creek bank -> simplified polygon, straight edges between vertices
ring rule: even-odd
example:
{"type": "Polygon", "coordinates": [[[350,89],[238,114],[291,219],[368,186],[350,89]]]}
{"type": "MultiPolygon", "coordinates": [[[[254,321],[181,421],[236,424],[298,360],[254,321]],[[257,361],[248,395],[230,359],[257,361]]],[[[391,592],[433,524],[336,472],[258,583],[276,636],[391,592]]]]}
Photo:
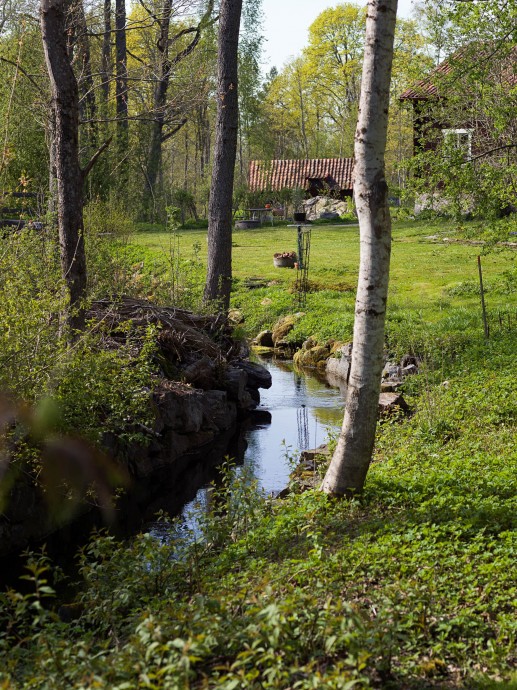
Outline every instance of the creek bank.
{"type": "MultiPolygon", "coordinates": [[[[281,358],[292,358],[295,366],[300,369],[315,370],[330,380],[337,380],[348,385],[351,366],[353,343],[344,343],[331,339],[323,343],[318,342],[316,338],[310,337],[303,341],[297,340],[289,336],[303,313],[296,313],[281,318],[271,330],[263,330],[252,340],[253,344],[261,354],[269,353],[281,358]]],[[[408,354],[403,356],[400,361],[393,361],[385,352],[385,362],[383,370],[379,400],[379,414],[383,416],[395,413],[409,414],[410,410],[400,391],[406,379],[419,372],[419,362],[417,358],[408,354]]]]}
{"type": "MultiPolygon", "coordinates": [[[[176,308],[161,308],[143,300],[123,299],[114,304],[111,300],[95,301],[88,315],[89,320],[102,324],[106,347],[115,348],[128,339],[128,322],[132,334],[155,328],[156,347],[153,356],[156,372],[149,396],[152,421],[150,426],[128,421],[128,429],[102,434],[101,448],[129,478],[129,490],[125,496],[135,496],[139,507],[145,505],[147,496],[153,499],[165,483],[169,488],[186,481],[189,470],[212,455],[211,451],[217,446],[216,456],[220,461],[239,424],[256,408],[260,401],[259,389],[271,387],[271,375],[265,368],[248,360],[249,350],[245,343],[232,339],[232,329],[223,317],[198,315],[176,308]],[[134,440],[126,441],[124,431],[130,432],[134,440]]],[[[17,552],[48,537],[63,527],[63,520],[56,517],[47,505],[42,487],[35,477],[20,473],[9,493],[5,510],[0,515],[0,556],[17,552]]],[[[73,506],[75,518],[66,521],[68,533],[72,534],[74,521],[88,514],[99,514],[91,497],[73,506]]],[[[129,508],[133,503],[133,498],[125,498],[129,508]]],[[[126,519],[120,506],[121,521],[126,519]]]]}

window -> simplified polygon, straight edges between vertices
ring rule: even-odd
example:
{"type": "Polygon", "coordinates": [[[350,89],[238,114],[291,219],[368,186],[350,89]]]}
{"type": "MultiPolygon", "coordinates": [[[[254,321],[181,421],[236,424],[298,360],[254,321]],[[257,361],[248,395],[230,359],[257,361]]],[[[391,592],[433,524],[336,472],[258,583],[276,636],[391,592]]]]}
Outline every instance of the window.
{"type": "Polygon", "coordinates": [[[465,158],[471,158],[472,154],[472,139],[473,129],[443,129],[442,131],[445,141],[449,146],[453,146],[464,153],[465,158]]]}

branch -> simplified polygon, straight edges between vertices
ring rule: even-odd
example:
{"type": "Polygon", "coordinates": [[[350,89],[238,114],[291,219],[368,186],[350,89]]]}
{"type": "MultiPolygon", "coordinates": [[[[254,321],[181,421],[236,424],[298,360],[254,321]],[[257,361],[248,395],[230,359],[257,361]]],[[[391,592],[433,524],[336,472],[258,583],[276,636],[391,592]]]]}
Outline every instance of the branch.
{"type": "Polygon", "coordinates": [[[127,55],[128,55],[134,59],[139,62],[146,67],[148,67],[147,63],[129,50],[130,49],[126,49],[126,51],[127,55]]]}
{"type": "Polygon", "coordinates": [[[23,74],[33,85],[38,91],[41,95],[45,95],[43,90],[25,70],[18,64],[4,57],[0,56],[0,61],[2,61],[13,66],[23,74]]]}
{"type": "Polygon", "coordinates": [[[188,46],[177,54],[170,62],[170,66],[176,65],[190,54],[194,49],[198,43],[200,39],[201,35],[200,27],[198,26],[193,30],[197,33],[194,38],[188,46]]]}
{"type": "Polygon", "coordinates": [[[503,145],[484,152],[468,159],[464,161],[462,161],[461,165],[472,162],[476,160],[484,157],[501,150],[505,150],[517,147],[517,144],[506,144],[508,145],[503,145]]]}
{"type": "Polygon", "coordinates": [[[148,14],[149,16],[153,18],[156,23],[159,23],[159,20],[155,14],[144,4],[143,0],[139,0],[139,3],[142,7],[148,14]]]}
{"type": "Polygon", "coordinates": [[[183,118],[181,122],[172,130],[161,137],[161,141],[162,145],[164,143],[173,136],[186,124],[188,120],[187,118],[183,118]]]}
{"type": "Polygon", "coordinates": [[[180,36],[194,31],[196,34],[191,43],[183,50],[178,53],[170,62],[170,66],[176,65],[193,51],[200,39],[202,30],[213,24],[219,19],[219,15],[210,20],[210,16],[213,10],[214,1],[210,0],[206,11],[197,26],[192,28],[183,30],[172,39],[174,43],[180,36]]]}
{"type": "Polygon", "coordinates": [[[111,137],[103,143],[98,150],[94,153],[92,157],[85,167],[81,170],[84,181],[100,156],[107,148],[112,141],[112,137],[111,137]]]}
{"type": "Polygon", "coordinates": [[[189,33],[191,33],[195,32],[199,30],[199,27],[190,27],[184,29],[179,32],[172,38],[168,41],[169,45],[171,45],[178,40],[183,36],[189,33]]]}

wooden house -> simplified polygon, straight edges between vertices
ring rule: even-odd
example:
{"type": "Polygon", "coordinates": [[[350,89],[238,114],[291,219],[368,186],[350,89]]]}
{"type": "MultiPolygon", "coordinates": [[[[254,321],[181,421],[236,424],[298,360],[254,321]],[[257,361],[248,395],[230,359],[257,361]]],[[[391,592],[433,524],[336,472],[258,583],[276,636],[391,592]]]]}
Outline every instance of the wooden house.
{"type": "Polygon", "coordinates": [[[496,131],[489,113],[484,107],[483,96],[486,85],[495,93],[499,88],[502,98],[509,100],[517,85],[517,46],[502,52],[503,56],[496,57],[497,51],[491,44],[474,42],[459,50],[432,70],[430,74],[407,89],[399,96],[399,100],[411,103],[414,115],[414,153],[436,149],[441,142],[447,140],[463,151],[466,161],[490,152],[499,146],[507,148],[508,141],[515,143],[514,135],[508,131],[496,131]],[[477,70],[476,80],[472,78],[473,69],[477,70]]]}
{"type": "Polygon", "coordinates": [[[353,172],[353,158],[328,158],[322,159],[251,161],[249,167],[248,185],[251,192],[276,192],[288,189],[293,190],[303,190],[306,197],[314,197],[320,195],[330,196],[341,199],[351,197],[353,192],[352,176],[353,172]]]}

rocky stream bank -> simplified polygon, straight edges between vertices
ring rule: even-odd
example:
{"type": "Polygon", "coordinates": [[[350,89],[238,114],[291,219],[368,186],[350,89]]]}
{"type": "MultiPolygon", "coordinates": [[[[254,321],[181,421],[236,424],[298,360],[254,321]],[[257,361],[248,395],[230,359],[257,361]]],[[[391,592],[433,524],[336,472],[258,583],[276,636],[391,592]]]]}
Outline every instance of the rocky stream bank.
{"type": "MultiPolygon", "coordinates": [[[[135,510],[135,500],[139,507],[152,501],[161,487],[189,483],[188,475],[199,473],[198,464],[219,462],[238,425],[260,402],[259,389],[271,387],[271,376],[265,368],[248,360],[249,350],[245,342],[235,340],[225,319],[219,316],[198,315],[176,308],[160,308],[142,300],[124,299],[117,303],[105,300],[94,303],[89,314],[90,319],[103,324],[106,348],[115,348],[127,338],[129,322],[133,333],[154,327],[156,335],[155,361],[157,373],[149,394],[149,404],[152,410],[152,425],[146,426],[137,424],[132,430],[139,439],[128,442],[123,435],[112,432],[103,434],[100,450],[126,475],[126,494],[117,505],[121,513],[124,509],[135,510]]],[[[0,513],[0,556],[17,552],[48,537],[63,527],[63,518],[57,519],[45,500],[44,491],[37,478],[21,472],[10,491],[4,512],[0,513]]],[[[75,521],[96,513],[94,491],[74,508],[73,519],[65,520],[67,536],[73,534],[75,521]]]]}

